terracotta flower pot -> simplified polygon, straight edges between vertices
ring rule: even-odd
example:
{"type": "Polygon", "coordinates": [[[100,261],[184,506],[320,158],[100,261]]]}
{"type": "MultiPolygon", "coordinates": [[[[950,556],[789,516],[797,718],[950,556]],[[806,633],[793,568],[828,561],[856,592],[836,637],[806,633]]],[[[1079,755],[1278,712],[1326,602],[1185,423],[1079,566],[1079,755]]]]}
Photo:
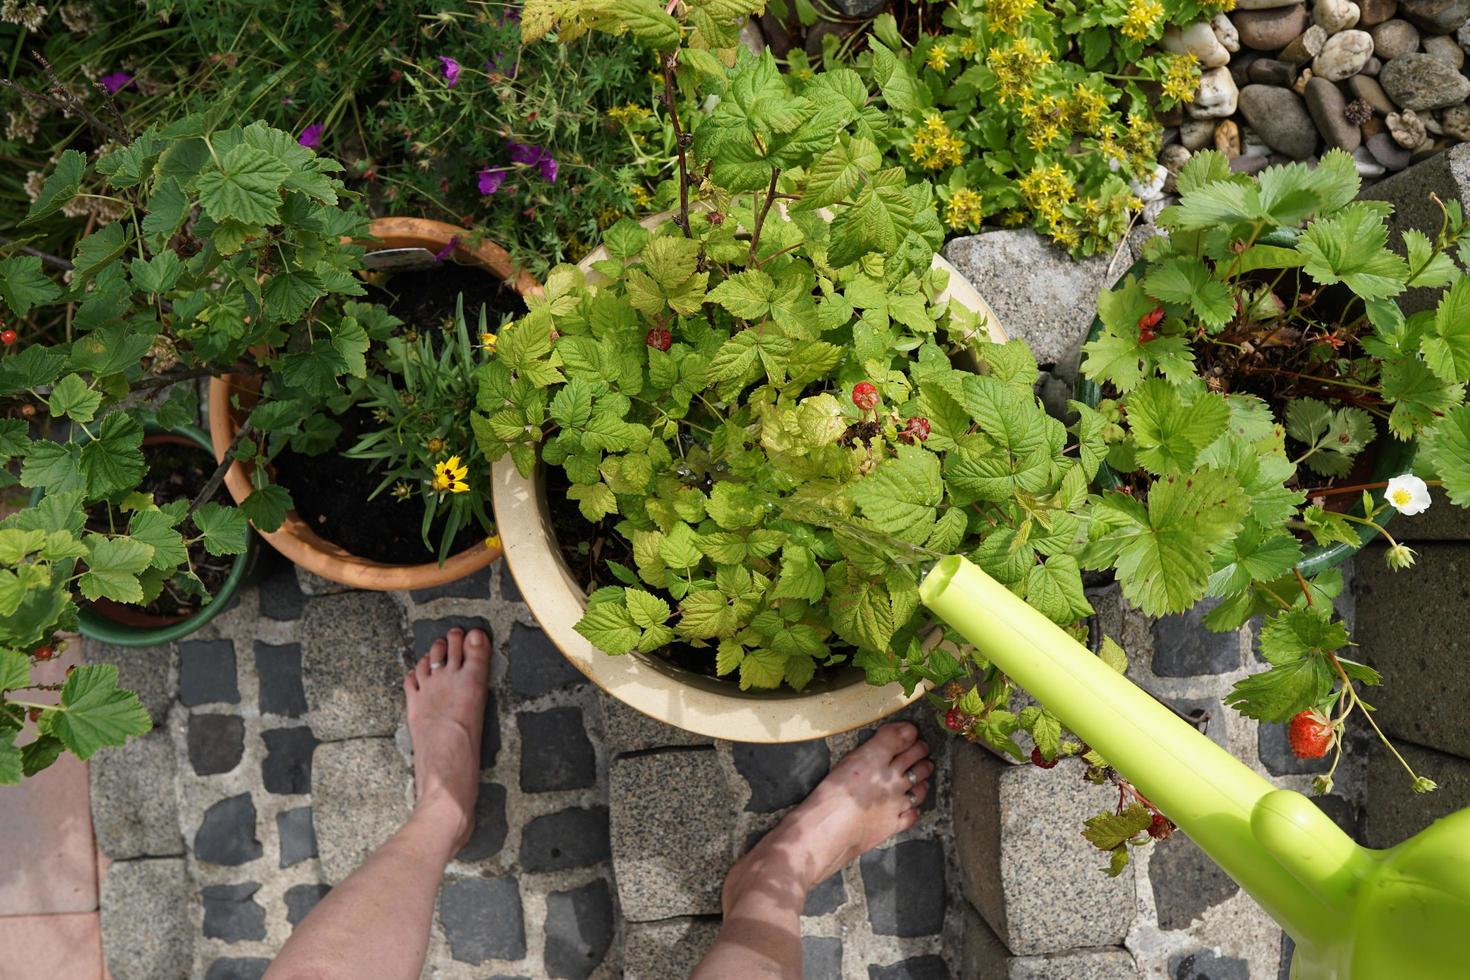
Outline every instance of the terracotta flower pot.
{"type": "MultiPolygon", "coordinates": [[[[509,569],[528,607],[564,656],[602,690],[643,714],[685,730],[716,738],[755,743],[779,743],[821,738],[867,725],[906,707],[924,695],[924,685],[906,696],[900,684],[869,686],[861,669],[848,668],[799,692],[789,689],[743,693],[735,683],[682,670],[656,657],[635,653],[614,657],[599,650],[572,628],[585,613],[586,595],[562,559],[548,511],[543,480],[523,478],[507,455],[492,466],[493,509],[509,569]]],[[[1001,343],[1007,339],[994,314],[976,290],[948,263],[936,254],[933,264],[951,274],[945,295],[953,302],[982,315],[990,338],[1001,343]]],[[[600,247],[579,264],[584,272],[607,254],[600,247]]],[[[660,214],[643,222],[649,226],[667,218],[660,214]]],[[[941,639],[936,631],[929,642],[941,639]]]]}
{"type": "MultiPolygon", "coordinates": [[[[443,565],[433,561],[412,565],[393,565],[362,558],[319,536],[292,509],[276,532],[258,532],[271,546],[299,566],[323,578],[358,589],[384,591],[423,589],[461,579],[483,568],[500,556],[501,551],[482,542],[448,557],[443,565]]],[[[217,460],[223,459],[246,412],[260,392],[258,379],[227,374],[210,380],[208,400],[210,434],[217,460]]],[[[370,231],[380,242],[367,244],[369,249],[422,247],[437,254],[454,239],[468,240],[470,231],[446,223],[423,219],[390,217],[373,220],[370,231]]],[[[452,254],[460,263],[476,265],[510,284],[523,296],[539,295],[542,287],[532,275],[516,267],[504,249],[487,241],[475,248],[456,243],[452,254]]],[[[237,461],[227,473],[225,484],[237,504],[253,491],[249,470],[246,465],[237,461]]]]}

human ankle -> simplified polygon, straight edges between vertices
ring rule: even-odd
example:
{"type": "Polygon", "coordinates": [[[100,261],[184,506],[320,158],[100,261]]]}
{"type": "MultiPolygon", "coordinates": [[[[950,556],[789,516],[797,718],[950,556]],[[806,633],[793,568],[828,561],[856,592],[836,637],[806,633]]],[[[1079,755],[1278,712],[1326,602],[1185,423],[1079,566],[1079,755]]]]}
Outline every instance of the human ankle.
{"type": "Polygon", "coordinates": [[[426,833],[442,841],[451,852],[456,851],[469,836],[473,828],[472,816],[449,792],[429,790],[415,802],[409,823],[423,827],[426,833]]]}

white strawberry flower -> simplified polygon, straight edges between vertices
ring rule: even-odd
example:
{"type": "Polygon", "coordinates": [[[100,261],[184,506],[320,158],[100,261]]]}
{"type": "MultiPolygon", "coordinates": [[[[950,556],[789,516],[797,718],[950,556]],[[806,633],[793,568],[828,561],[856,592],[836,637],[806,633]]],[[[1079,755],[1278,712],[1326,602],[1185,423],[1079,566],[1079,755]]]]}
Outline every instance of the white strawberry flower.
{"type": "Polygon", "coordinates": [[[1385,496],[1388,502],[1400,513],[1411,516],[1421,513],[1430,506],[1431,498],[1425,481],[1416,476],[1405,474],[1393,478],[1388,481],[1385,496]]]}

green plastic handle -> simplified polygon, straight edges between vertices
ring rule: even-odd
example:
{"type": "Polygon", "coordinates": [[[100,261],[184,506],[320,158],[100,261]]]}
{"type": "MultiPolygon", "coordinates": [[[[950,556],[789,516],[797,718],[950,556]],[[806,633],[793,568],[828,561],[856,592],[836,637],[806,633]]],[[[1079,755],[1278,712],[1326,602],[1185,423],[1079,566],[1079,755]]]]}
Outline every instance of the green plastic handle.
{"type": "Polygon", "coordinates": [[[1132,782],[1258,902],[1298,943],[1291,976],[1297,980],[1408,980],[1461,980],[1470,975],[1470,809],[1443,819],[1410,840],[1384,852],[1358,846],[1304,795],[1276,788],[1075,641],[1069,635],[963,557],[942,558],[921,584],[920,600],[1132,782]]]}

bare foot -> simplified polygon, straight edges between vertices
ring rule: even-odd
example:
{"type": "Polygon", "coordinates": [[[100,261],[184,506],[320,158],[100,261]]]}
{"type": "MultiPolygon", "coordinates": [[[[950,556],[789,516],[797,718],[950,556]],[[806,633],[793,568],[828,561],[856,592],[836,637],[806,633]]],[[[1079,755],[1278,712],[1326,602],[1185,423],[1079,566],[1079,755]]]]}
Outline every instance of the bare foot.
{"type": "Polygon", "coordinates": [[[724,902],[727,913],[743,888],[773,876],[793,878],[802,896],[825,878],[893,835],[914,825],[918,818],[918,807],[927,796],[934,763],[928,760],[929,749],[913,724],[905,722],[884,725],[867,742],[850,752],[793,811],[732,868],[725,881],[724,902]]]}
{"type": "Polygon", "coordinates": [[[469,839],[478,792],[480,747],[491,650],[489,639],[484,631],[452,628],[444,639],[436,640],[403,682],[407,698],[408,725],[413,745],[417,811],[432,812],[435,822],[452,832],[455,852],[469,839]]]}

